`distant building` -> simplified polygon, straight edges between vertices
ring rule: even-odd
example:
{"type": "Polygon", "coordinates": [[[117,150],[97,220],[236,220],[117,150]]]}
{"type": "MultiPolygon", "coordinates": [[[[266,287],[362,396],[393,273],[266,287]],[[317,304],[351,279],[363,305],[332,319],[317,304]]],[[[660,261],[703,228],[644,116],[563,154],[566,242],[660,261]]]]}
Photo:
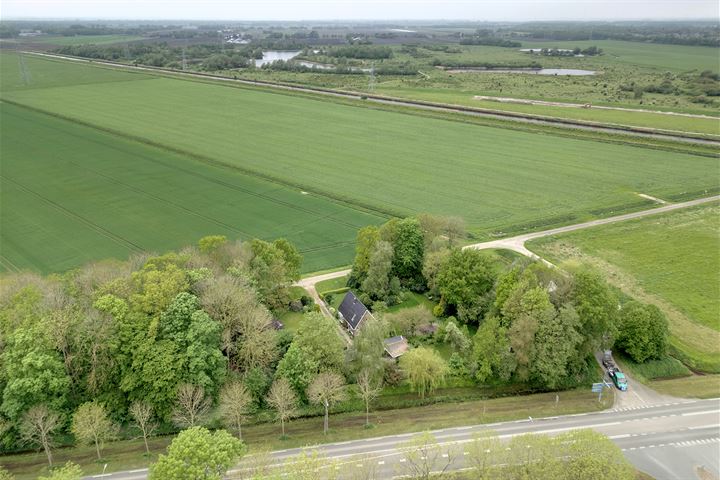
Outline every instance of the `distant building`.
{"type": "Polygon", "coordinates": [[[386,339],[383,341],[384,347],[385,352],[393,359],[395,359],[406,353],[409,347],[407,340],[403,335],[397,336],[386,339]]]}
{"type": "Polygon", "coordinates": [[[338,313],[340,318],[344,323],[350,334],[353,335],[358,331],[364,321],[373,317],[369,310],[365,306],[355,295],[352,291],[348,291],[342,301],[338,309],[338,313]]]}

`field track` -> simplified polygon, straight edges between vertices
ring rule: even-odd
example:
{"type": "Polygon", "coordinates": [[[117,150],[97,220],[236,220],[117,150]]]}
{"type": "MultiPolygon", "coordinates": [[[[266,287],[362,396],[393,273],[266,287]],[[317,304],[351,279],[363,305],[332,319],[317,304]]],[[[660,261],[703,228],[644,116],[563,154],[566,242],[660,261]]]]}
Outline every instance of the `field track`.
{"type": "Polygon", "coordinates": [[[354,99],[364,99],[382,104],[423,109],[441,112],[448,112],[548,126],[561,127],[606,133],[629,135],[641,137],[716,146],[720,146],[720,133],[710,138],[674,130],[665,130],[614,124],[604,124],[588,121],[565,119],[482,108],[462,106],[416,100],[407,100],[394,97],[314,87],[308,87],[282,83],[230,78],[222,76],[157,67],[137,66],[108,61],[90,60],[82,58],[52,54],[27,51],[21,53],[65,60],[83,62],[135,70],[166,73],[199,78],[208,78],[213,80],[274,88],[354,99]]]}
{"type": "MultiPolygon", "coordinates": [[[[467,245],[462,248],[479,250],[492,249],[506,249],[515,251],[531,258],[542,259],[525,247],[525,242],[535,239],[613,223],[640,218],[695,206],[720,200],[720,195],[679,203],[671,204],[656,208],[581,223],[507,238],[498,240],[467,245]]],[[[315,283],[348,275],[351,271],[350,268],[338,271],[309,276],[300,280],[297,285],[307,289],[314,289],[315,283]]]]}

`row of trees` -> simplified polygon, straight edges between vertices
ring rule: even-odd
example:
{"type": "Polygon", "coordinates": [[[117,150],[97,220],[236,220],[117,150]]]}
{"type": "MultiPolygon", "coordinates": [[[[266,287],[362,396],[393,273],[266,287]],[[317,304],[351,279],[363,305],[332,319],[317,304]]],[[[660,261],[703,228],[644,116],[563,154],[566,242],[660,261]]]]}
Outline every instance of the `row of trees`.
{"type": "MultiPolygon", "coordinates": [[[[154,421],[182,426],[191,425],[236,382],[243,380],[254,397],[262,396],[289,339],[274,331],[272,310],[284,309],[290,301],[290,285],[299,278],[301,256],[286,240],[229,243],[222,237],[205,237],[197,246],[161,256],[142,255],[125,262],[99,262],[65,274],[40,277],[29,273],[3,276],[0,302],[0,376],[0,437],[3,450],[15,450],[30,442],[48,450],[50,434],[69,431],[81,442],[85,437],[74,427],[90,412],[101,410],[116,424],[134,420],[142,431],[154,421]]],[[[104,437],[93,437],[99,452],[102,440],[112,438],[115,429],[107,428],[104,437]]],[[[223,398],[239,398],[228,392],[223,398]]]]}

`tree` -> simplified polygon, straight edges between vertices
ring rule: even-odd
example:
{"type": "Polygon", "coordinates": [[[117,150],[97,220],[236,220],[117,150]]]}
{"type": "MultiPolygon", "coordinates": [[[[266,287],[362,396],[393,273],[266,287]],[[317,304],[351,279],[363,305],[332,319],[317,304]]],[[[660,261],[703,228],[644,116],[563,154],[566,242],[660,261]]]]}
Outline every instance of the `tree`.
{"type": "Polygon", "coordinates": [[[403,283],[413,286],[422,281],[422,269],[424,257],[424,243],[423,234],[418,220],[414,218],[407,218],[400,220],[397,224],[397,229],[395,237],[392,243],[394,254],[392,265],[394,275],[398,277],[403,283]]]}
{"type": "Polygon", "coordinates": [[[636,301],[629,301],[623,307],[620,314],[619,334],[616,344],[621,348],[636,362],[641,363],[649,359],[660,359],[667,353],[667,340],[669,333],[668,322],[661,310],[657,306],[650,304],[642,304],[636,301]]]}
{"type": "Polygon", "coordinates": [[[365,405],[366,413],[366,426],[370,426],[369,415],[370,403],[379,395],[382,390],[382,376],[376,377],[372,372],[372,370],[364,369],[357,376],[357,380],[356,380],[360,398],[362,399],[365,405]]]}
{"type": "Polygon", "coordinates": [[[386,337],[386,327],[384,321],[372,317],[363,322],[359,330],[355,335],[351,346],[348,351],[348,362],[351,373],[356,374],[362,371],[366,371],[375,378],[382,376],[384,368],[384,344],[383,342],[386,337]]]}
{"type": "Polygon", "coordinates": [[[282,308],[289,302],[289,286],[299,278],[300,265],[303,259],[298,252],[287,240],[279,239],[271,243],[255,239],[250,242],[250,248],[253,256],[250,262],[250,273],[261,300],[271,308],[282,308]]]}
{"type": "Polygon", "coordinates": [[[403,472],[408,478],[426,480],[444,477],[448,469],[457,458],[457,450],[453,446],[449,446],[444,449],[441,448],[436,438],[429,432],[423,432],[423,433],[415,435],[407,442],[401,445],[400,448],[406,461],[402,465],[403,472]]]}
{"type": "Polygon", "coordinates": [[[95,444],[98,461],[101,459],[101,451],[105,442],[115,438],[117,431],[117,426],[110,420],[104,407],[100,404],[92,402],[88,402],[81,405],[77,410],[73,416],[71,430],[76,439],[83,444],[95,444]]]}
{"type": "Polygon", "coordinates": [[[450,344],[456,352],[465,352],[470,346],[470,341],[463,331],[458,326],[452,317],[446,322],[445,329],[444,342],[450,344]]]}
{"type": "Polygon", "coordinates": [[[47,457],[49,466],[53,467],[53,458],[51,449],[54,445],[52,435],[62,424],[60,416],[57,413],[50,411],[46,405],[41,404],[30,408],[24,415],[20,427],[20,435],[23,440],[28,443],[40,446],[44,450],[47,457]]]}
{"type": "Polygon", "coordinates": [[[481,314],[484,304],[484,297],[491,289],[495,280],[495,272],[491,259],[483,252],[472,249],[461,250],[456,248],[450,254],[447,260],[437,275],[436,282],[444,304],[455,306],[461,320],[466,323],[477,321],[481,314]]]}
{"type": "Polygon", "coordinates": [[[583,358],[602,347],[611,345],[617,331],[617,324],[618,300],[616,296],[610,289],[607,283],[598,272],[586,269],[582,269],[574,273],[574,284],[572,294],[574,305],[579,317],[581,325],[580,332],[584,336],[584,341],[581,347],[581,354],[583,358]]]}
{"type": "Polygon", "coordinates": [[[70,387],[70,382],[60,355],[55,350],[40,323],[18,327],[4,339],[5,344],[0,355],[0,376],[5,384],[0,409],[10,420],[19,420],[20,416],[33,405],[44,404],[54,411],[62,411],[65,406],[70,387]]]}
{"type": "Polygon", "coordinates": [[[423,398],[444,382],[444,379],[448,369],[447,365],[440,355],[433,349],[425,347],[420,347],[411,350],[403,355],[400,359],[400,365],[402,369],[406,374],[413,390],[418,392],[421,398],[423,398]]]}
{"type": "Polygon", "coordinates": [[[134,420],[136,426],[142,434],[146,450],[146,455],[150,454],[148,442],[148,437],[153,435],[154,432],[157,427],[157,423],[153,419],[154,414],[151,404],[144,402],[134,402],[127,411],[134,420]]]}
{"type": "Polygon", "coordinates": [[[246,451],[246,447],[242,442],[223,430],[212,432],[202,427],[193,427],[181,432],[172,442],[168,448],[166,455],[160,455],[157,462],[150,467],[149,479],[154,480],[221,480],[228,471],[246,451]]]}
{"type": "Polygon", "coordinates": [[[559,435],[556,443],[564,448],[562,454],[566,459],[561,480],[632,480],[636,478],[636,470],[625,457],[619,447],[604,435],[589,429],[575,430],[559,435]]]}
{"type": "Polygon", "coordinates": [[[394,313],[384,315],[384,320],[387,322],[389,331],[395,335],[415,336],[419,327],[425,325],[431,324],[435,319],[432,313],[424,306],[420,305],[415,307],[402,309],[394,313]]]}
{"type": "Polygon", "coordinates": [[[225,352],[232,367],[244,371],[248,371],[256,367],[265,368],[275,361],[278,355],[277,346],[277,335],[271,327],[272,317],[269,311],[258,301],[256,292],[242,280],[228,275],[222,275],[206,282],[200,296],[200,301],[205,311],[221,325],[221,347],[225,352]]]}
{"type": "Polygon", "coordinates": [[[370,264],[370,258],[380,237],[378,227],[372,225],[361,228],[357,234],[355,252],[355,256],[350,277],[348,284],[352,286],[359,287],[366,278],[370,264]]]}
{"type": "Polygon", "coordinates": [[[173,413],[173,420],[175,424],[181,427],[193,427],[197,424],[203,421],[212,404],[211,399],[205,395],[204,389],[200,385],[183,384],[178,388],[177,397],[177,403],[173,413]]]}
{"type": "Polygon", "coordinates": [[[53,470],[49,476],[42,476],[38,477],[38,480],[81,480],[83,473],[80,467],[69,460],[63,467],[53,470]]]}
{"type": "Polygon", "coordinates": [[[283,378],[278,378],[272,385],[266,399],[267,404],[276,411],[277,417],[281,423],[282,435],[285,436],[284,423],[295,415],[298,400],[296,395],[287,379],[283,378]]]}
{"type": "Polygon", "coordinates": [[[440,295],[437,279],[440,272],[443,269],[449,258],[451,250],[446,248],[443,248],[438,250],[426,252],[424,259],[423,268],[422,272],[427,284],[430,294],[436,296],[440,295]]]}
{"type": "Polygon", "coordinates": [[[578,357],[578,348],[583,339],[579,332],[580,322],[577,314],[571,306],[565,306],[556,314],[540,323],[535,338],[535,348],[530,369],[531,377],[544,387],[551,389],[557,388],[562,380],[566,379],[569,374],[569,363],[578,357]]]}
{"type": "Polygon", "coordinates": [[[510,378],[516,367],[515,359],[512,354],[506,330],[500,323],[499,319],[494,316],[490,316],[481,324],[473,339],[473,356],[475,367],[475,378],[480,382],[484,382],[491,378],[497,378],[505,381],[510,378]]]}
{"type": "Polygon", "coordinates": [[[220,410],[226,425],[233,427],[239,439],[242,440],[241,425],[245,420],[252,402],[252,396],[246,386],[241,381],[233,381],[225,385],[222,390],[220,397],[220,410]]]}
{"type": "Polygon", "coordinates": [[[220,340],[220,327],[218,323],[209,317],[207,313],[201,309],[197,297],[189,293],[184,292],[177,295],[168,308],[160,316],[158,337],[159,341],[169,341],[177,352],[175,356],[179,364],[179,372],[182,381],[200,386],[212,395],[216,392],[224,380],[226,372],[226,360],[219,348],[220,340]]]}
{"type": "Polygon", "coordinates": [[[311,312],[304,316],[288,351],[278,365],[277,376],[287,378],[300,396],[304,396],[307,388],[314,376],[323,371],[341,371],[344,365],[344,350],[345,344],[338,334],[336,322],[332,319],[328,318],[317,312],[311,312]]]}
{"type": "Polygon", "coordinates": [[[473,470],[474,477],[478,480],[501,480],[503,477],[503,469],[501,465],[505,463],[505,447],[495,432],[489,431],[484,431],[475,436],[472,441],[466,448],[468,452],[467,460],[473,470]]]}
{"type": "Polygon", "coordinates": [[[361,285],[362,291],[368,294],[372,299],[386,300],[390,292],[390,274],[392,269],[393,255],[393,250],[392,245],[388,242],[382,241],[378,241],[375,246],[371,255],[367,274],[361,285]]]}
{"type": "Polygon", "coordinates": [[[323,430],[324,434],[328,434],[329,424],[329,410],[334,404],[343,400],[347,397],[346,392],[346,387],[344,379],[341,375],[333,372],[322,372],[313,381],[308,388],[307,396],[310,402],[324,406],[324,423],[323,430]]]}
{"type": "Polygon", "coordinates": [[[199,250],[203,253],[207,254],[212,253],[227,243],[227,237],[222,235],[214,235],[212,236],[206,236],[200,239],[198,243],[199,250]]]}

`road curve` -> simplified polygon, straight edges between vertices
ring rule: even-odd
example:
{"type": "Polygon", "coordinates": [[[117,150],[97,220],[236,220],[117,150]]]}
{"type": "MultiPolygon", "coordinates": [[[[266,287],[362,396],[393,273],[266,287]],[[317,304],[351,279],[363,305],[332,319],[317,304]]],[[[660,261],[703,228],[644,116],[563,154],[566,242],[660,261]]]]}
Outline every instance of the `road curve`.
{"type": "Polygon", "coordinates": [[[479,249],[506,249],[515,251],[529,257],[543,260],[524,246],[527,241],[563,233],[639,218],[664,213],[720,200],[720,195],[711,196],[684,202],[669,204],[651,209],[615,216],[590,221],[522,235],[487,242],[483,242],[469,245],[463,248],[479,249]]]}
{"type": "MultiPolygon", "coordinates": [[[[507,238],[467,245],[463,249],[505,249],[514,251],[528,257],[545,261],[525,247],[525,243],[530,240],[573,231],[654,215],[720,200],[720,194],[689,201],[671,204],[666,204],[660,207],[640,211],[556,228],[542,231],[529,233],[507,238]]],[[[302,278],[296,285],[300,286],[310,291],[310,287],[316,296],[315,284],[321,281],[342,277],[347,275],[351,272],[350,268],[338,271],[302,278]]]]}
{"type": "Polygon", "coordinates": [[[236,83],[352,99],[356,100],[361,99],[371,102],[434,111],[455,113],[522,123],[615,134],[674,141],[684,143],[720,146],[720,134],[718,139],[696,136],[688,132],[609,124],[512,112],[490,109],[416,100],[411,100],[362,92],[345,91],[318,87],[304,86],[282,83],[234,78],[197,72],[190,72],[159,67],[132,65],[109,61],[30,51],[22,51],[27,54],[134,70],[180,75],[197,78],[202,78],[231,83],[236,83]]]}

